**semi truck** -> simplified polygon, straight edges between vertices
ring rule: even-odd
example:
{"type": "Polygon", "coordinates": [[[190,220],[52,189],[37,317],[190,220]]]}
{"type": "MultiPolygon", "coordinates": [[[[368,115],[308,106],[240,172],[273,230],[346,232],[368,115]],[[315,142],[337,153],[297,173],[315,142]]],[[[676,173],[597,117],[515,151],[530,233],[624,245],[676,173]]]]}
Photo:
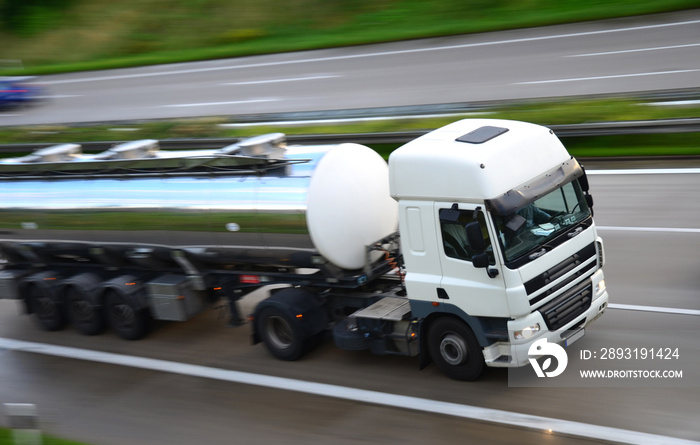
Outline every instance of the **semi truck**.
{"type": "Polygon", "coordinates": [[[83,335],[97,335],[108,329],[127,340],[144,338],[152,320],[187,321],[209,306],[225,304],[231,325],[250,324],[253,344],[262,342],[274,358],[296,360],[329,337],[341,349],[416,357],[421,369],[433,363],[450,378],[475,381],[486,367],[517,367],[529,364],[528,349],[537,340],[569,344],[583,336],[587,326],[603,314],[609,301],[602,269],[605,259],[603,242],[596,232],[586,172],[549,128],[523,122],[491,119],[463,119],[430,132],[392,151],[387,162],[369,147],[352,143],[301,146],[288,144],[283,133],[253,137],[219,149],[161,151],[157,140],[126,141],[98,154],[83,154],[80,144],[63,144],[40,149],[29,155],[0,161],[0,298],[18,300],[45,330],[60,330],[70,324],[83,335]],[[245,321],[239,308],[242,299],[259,289],[267,292],[245,321]]]}

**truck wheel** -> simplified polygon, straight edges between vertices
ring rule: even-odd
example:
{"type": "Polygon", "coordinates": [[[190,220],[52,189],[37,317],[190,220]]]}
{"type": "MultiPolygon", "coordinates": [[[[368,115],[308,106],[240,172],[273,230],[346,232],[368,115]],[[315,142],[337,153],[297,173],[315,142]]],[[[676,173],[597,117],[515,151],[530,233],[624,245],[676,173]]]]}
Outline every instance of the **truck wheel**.
{"type": "Polygon", "coordinates": [[[110,325],[117,335],[126,340],[137,340],[142,338],[147,334],[149,326],[149,317],[145,309],[138,309],[123,295],[113,289],[109,289],[104,293],[105,314],[110,325]]]}
{"type": "Polygon", "coordinates": [[[304,343],[300,329],[289,315],[280,309],[273,307],[267,307],[261,311],[256,320],[258,333],[269,352],[274,356],[282,360],[293,361],[301,357],[304,351],[304,343]]]}
{"type": "Polygon", "coordinates": [[[67,325],[67,320],[57,296],[48,288],[33,283],[27,284],[26,295],[29,306],[36,316],[37,321],[39,322],[40,326],[49,331],[55,331],[63,329],[67,325]]]}
{"type": "Polygon", "coordinates": [[[480,346],[471,329],[462,322],[452,318],[440,318],[431,324],[428,331],[428,347],[431,358],[438,368],[449,377],[458,380],[471,381],[477,379],[484,370],[484,361],[480,346]]]}
{"type": "Polygon", "coordinates": [[[75,329],[83,335],[96,335],[102,333],[106,327],[103,316],[98,306],[95,306],[90,299],[85,296],[76,286],[68,286],[64,292],[64,297],[67,307],[67,311],[70,319],[75,329]]]}

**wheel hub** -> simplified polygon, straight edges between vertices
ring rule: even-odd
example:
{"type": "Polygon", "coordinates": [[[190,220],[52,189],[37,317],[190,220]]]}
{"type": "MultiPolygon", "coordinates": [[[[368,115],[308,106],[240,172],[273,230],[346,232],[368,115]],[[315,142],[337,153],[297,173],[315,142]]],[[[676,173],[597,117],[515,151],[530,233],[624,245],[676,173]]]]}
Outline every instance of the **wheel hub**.
{"type": "Polygon", "coordinates": [[[285,349],[291,346],[293,339],[293,335],[292,330],[286,320],[278,316],[270,316],[266,321],[266,330],[269,338],[276,348],[281,349],[285,349]]]}
{"type": "Polygon", "coordinates": [[[463,363],[466,361],[468,353],[468,348],[464,339],[459,336],[452,333],[450,333],[444,336],[440,344],[440,354],[445,361],[451,365],[458,365],[463,363]]]}

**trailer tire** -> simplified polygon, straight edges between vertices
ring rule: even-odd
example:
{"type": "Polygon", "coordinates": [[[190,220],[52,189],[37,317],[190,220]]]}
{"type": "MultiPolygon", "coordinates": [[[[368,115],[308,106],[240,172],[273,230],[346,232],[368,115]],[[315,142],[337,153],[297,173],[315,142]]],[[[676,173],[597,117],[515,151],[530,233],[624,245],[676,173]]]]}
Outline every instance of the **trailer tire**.
{"type": "Polygon", "coordinates": [[[38,322],[41,327],[48,331],[55,331],[62,330],[67,324],[67,318],[65,314],[60,300],[53,290],[47,286],[42,285],[32,282],[26,284],[25,293],[25,297],[29,308],[35,315],[38,322]]]}
{"type": "Polygon", "coordinates": [[[109,287],[105,292],[103,296],[105,315],[111,327],[119,337],[128,340],[137,340],[142,338],[148,333],[150,318],[146,309],[138,307],[124,295],[115,289],[109,287]]]}
{"type": "Polygon", "coordinates": [[[67,310],[68,316],[74,328],[81,334],[91,336],[100,334],[105,330],[106,324],[100,307],[94,304],[89,297],[83,294],[83,291],[76,286],[66,286],[66,288],[63,293],[67,310]]]}
{"type": "Polygon", "coordinates": [[[449,377],[456,380],[471,381],[475,380],[482,374],[484,367],[484,360],[479,343],[470,328],[458,319],[446,317],[435,320],[428,328],[428,347],[431,358],[438,368],[449,377]]]}
{"type": "Polygon", "coordinates": [[[277,307],[270,306],[263,309],[256,319],[257,327],[257,331],[266,347],[271,354],[277,358],[288,361],[294,361],[301,357],[305,351],[305,343],[303,338],[301,329],[296,322],[289,314],[277,307]]]}

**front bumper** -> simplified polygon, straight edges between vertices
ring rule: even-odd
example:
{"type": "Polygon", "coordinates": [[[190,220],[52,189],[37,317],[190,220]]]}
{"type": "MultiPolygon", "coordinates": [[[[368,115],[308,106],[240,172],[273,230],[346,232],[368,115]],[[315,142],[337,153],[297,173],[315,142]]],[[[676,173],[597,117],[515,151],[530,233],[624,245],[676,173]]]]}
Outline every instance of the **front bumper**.
{"type": "Polygon", "coordinates": [[[510,342],[498,342],[484,348],[483,352],[486,365],[493,367],[520,367],[530,364],[528,353],[530,346],[536,341],[544,338],[551,343],[563,343],[576,332],[590,324],[603,314],[608,305],[609,298],[604,283],[602,270],[598,270],[591,278],[593,290],[597,290],[588,309],[562,327],[553,331],[549,331],[542,315],[539,311],[535,311],[520,319],[512,320],[508,323],[510,342]],[[514,340],[514,331],[522,329],[527,326],[532,326],[538,324],[542,329],[527,340],[514,340]]]}

